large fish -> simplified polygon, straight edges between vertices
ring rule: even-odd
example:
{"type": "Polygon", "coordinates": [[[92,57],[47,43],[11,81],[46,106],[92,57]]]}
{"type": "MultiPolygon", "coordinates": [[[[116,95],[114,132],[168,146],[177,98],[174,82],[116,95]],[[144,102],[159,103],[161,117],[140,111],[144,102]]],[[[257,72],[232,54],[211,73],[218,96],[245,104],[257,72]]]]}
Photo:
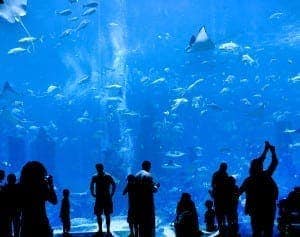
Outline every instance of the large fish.
{"type": "Polygon", "coordinates": [[[211,50],[215,48],[215,46],[211,39],[207,35],[205,27],[203,26],[198,33],[197,36],[195,36],[193,35],[190,40],[189,44],[186,48],[185,51],[188,53],[194,52],[211,50]]]}
{"type": "Polygon", "coordinates": [[[27,0],[5,0],[4,3],[0,4],[0,17],[1,17],[10,23],[12,23],[19,22],[20,18],[26,15],[26,10],[27,0]]]}

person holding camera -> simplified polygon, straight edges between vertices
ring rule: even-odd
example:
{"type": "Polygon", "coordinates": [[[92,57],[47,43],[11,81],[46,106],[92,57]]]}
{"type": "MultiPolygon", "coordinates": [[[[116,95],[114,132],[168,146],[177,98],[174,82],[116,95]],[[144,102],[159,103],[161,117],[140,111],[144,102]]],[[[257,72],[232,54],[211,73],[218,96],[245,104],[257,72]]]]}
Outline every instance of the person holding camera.
{"type": "Polygon", "coordinates": [[[252,160],[250,167],[249,173],[249,177],[245,179],[239,190],[239,194],[246,193],[246,198],[245,213],[250,216],[251,220],[252,232],[252,237],[258,237],[262,236],[267,237],[272,237],[276,210],[276,201],[278,197],[278,189],[277,185],[273,179],[272,176],[276,169],[278,165],[278,161],[275,149],[275,146],[271,145],[268,141],[266,141],[263,153],[259,158],[252,160]],[[266,155],[270,150],[272,157],[271,163],[265,171],[263,168],[263,164],[266,159],[266,155]]]}
{"type": "Polygon", "coordinates": [[[28,162],[22,169],[20,180],[20,185],[21,193],[19,202],[15,205],[20,205],[21,209],[21,226],[20,237],[49,237],[53,236],[53,232],[50,225],[47,215],[46,208],[46,202],[49,202],[53,204],[57,204],[57,197],[54,189],[53,178],[51,175],[47,175],[47,171],[43,164],[37,161],[28,162]]]}

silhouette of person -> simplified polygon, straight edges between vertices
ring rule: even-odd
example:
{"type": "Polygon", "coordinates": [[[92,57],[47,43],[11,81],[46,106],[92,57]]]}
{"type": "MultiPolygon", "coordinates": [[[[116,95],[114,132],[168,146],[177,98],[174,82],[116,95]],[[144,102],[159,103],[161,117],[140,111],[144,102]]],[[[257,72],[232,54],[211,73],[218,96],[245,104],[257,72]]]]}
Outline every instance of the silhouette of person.
{"type": "Polygon", "coordinates": [[[244,191],[246,194],[246,200],[245,213],[249,215],[251,219],[252,233],[252,237],[273,237],[273,228],[276,210],[276,202],[278,195],[278,188],[272,176],[278,164],[277,156],[275,150],[275,146],[271,145],[269,142],[265,142],[265,146],[264,150],[262,154],[259,158],[254,159],[251,163],[249,172],[250,174],[248,178],[246,178],[240,188],[239,192],[241,195],[244,191]],[[272,159],[271,163],[267,169],[263,171],[263,164],[266,158],[267,153],[270,149],[272,155],[272,159]]]}
{"type": "Polygon", "coordinates": [[[147,237],[155,237],[155,213],[154,198],[153,194],[158,191],[159,186],[161,185],[154,183],[153,178],[150,172],[151,168],[151,161],[144,161],[142,164],[142,170],[137,173],[135,177],[136,177],[136,211],[137,209],[136,215],[136,219],[138,227],[138,236],[147,237]]]}
{"type": "Polygon", "coordinates": [[[227,193],[227,198],[226,202],[228,206],[227,207],[227,211],[226,216],[227,218],[230,236],[237,236],[238,234],[238,214],[237,207],[238,209],[239,192],[239,188],[236,184],[236,181],[234,177],[233,176],[229,176],[227,182],[228,182],[227,193]]]}
{"type": "Polygon", "coordinates": [[[130,234],[129,237],[133,237],[137,236],[137,232],[136,219],[135,221],[136,215],[136,196],[135,192],[136,192],[135,180],[135,176],[131,174],[127,176],[127,184],[125,187],[123,191],[123,195],[129,194],[128,195],[128,212],[127,221],[129,225],[130,230],[130,234]]]}
{"type": "Polygon", "coordinates": [[[15,175],[16,174],[9,174],[7,177],[7,183],[4,187],[3,189],[6,194],[6,199],[7,197],[6,204],[7,215],[8,221],[9,235],[12,236],[18,236],[20,229],[20,220],[21,216],[20,213],[20,209],[18,201],[18,199],[20,195],[20,188],[19,184],[16,183],[17,179],[15,175]]]}
{"type": "Polygon", "coordinates": [[[199,230],[198,216],[195,205],[191,198],[191,195],[188,193],[183,193],[180,200],[177,205],[176,212],[175,229],[176,237],[195,237],[200,236],[201,232],[199,230]]]}
{"type": "Polygon", "coordinates": [[[215,211],[213,208],[213,201],[209,200],[208,199],[205,203],[205,205],[207,209],[205,213],[205,217],[204,217],[206,225],[206,230],[210,232],[214,231],[216,230],[215,219],[216,216],[215,211]]]}
{"type": "Polygon", "coordinates": [[[46,209],[45,205],[47,201],[53,204],[57,204],[57,197],[54,188],[53,179],[51,175],[47,176],[47,171],[43,165],[43,164],[37,161],[32,161],[25,164],[21,171],[20,184],[22,194],[21,195],[21,216],[22,214],[20,237],[46,237],[53,236],[52,230],[47,216],[46,209]]]}
{"type": "Polygon", "coordinates": [[[7,210],[7,196],[5,191],[3,182],[5,178],[5,172],[4,170],[0,170],[0,236],[9,236],[9,220],[7,210]]]}
{"type": "Polygon", "coordinates": [[[106,219],[107,233],[108,236],[112,236],[111,232],[110,231],[110,216],[113,212],[113,204],[112,197],[114,196],[116,189],[116,184],[113,178],[110,174],[104,172],[104,168],[103,164],[96,164],[96,166],[97,174],[92,177],[90,185],[90,190],[93,197],[95,198],[94,213],[97,217],[98,227],[99,228],[98,235],[102,236],[103,235],[102,228],[102,214],[104,213],[106,219]]]}
{"type": "Polygon", "coordinates": [[[55,168],[55,152],[56,154],[55,147],[55,143],[53,139],[48,135],[45,129],[41,127],[38,132],[37,136],[35,139],[31,144],[31,160],[35,160],[40,162],[46,166],[48,171],[50,172],[54,172],[55,168]]]}
{"type": "Polygon", "coordinates": [[[222,231],[226,226],[226,217],[227,205],[226,200],[227,182],[228,178],[227,169],[227,164],[224,162],[222,162],[219,167],[219,170],[214,173],[212,179],[212,196],[214,200],[214,203],[217,221],[219,230],[222,231]]]}
{"type": "Polygon", "coordinates": [[[68,189],[64,189],[63,192],[63,198],[61,203],[60,216],[61,221],[63,225],[63,236],[69,236],[70,228],[71,228],[70,213],[70,203],[69,198],[70,192],[68,189]]]}

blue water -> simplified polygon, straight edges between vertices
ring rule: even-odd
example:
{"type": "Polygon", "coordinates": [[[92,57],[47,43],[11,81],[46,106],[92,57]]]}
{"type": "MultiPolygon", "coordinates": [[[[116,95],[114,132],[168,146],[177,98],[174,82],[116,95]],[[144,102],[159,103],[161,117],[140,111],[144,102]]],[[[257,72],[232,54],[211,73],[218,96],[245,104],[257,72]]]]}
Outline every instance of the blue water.
{"type": "MultiPolygon", "coordinates": [[[[91,176],[95,173],[94,163],[104,162],[106,171],[113,175],[118,182],[118,191],[115,200],[115,216],[126,215],[126,199],[121,195],[127,174],[137,172],[143,159],[152,160],[154,178],[161,183],[161,188],[156,197],[157,214],[165,225],[173,220],[176,203],[182,191],[189,191],[197,205],[201,222],[203,224],[204,202],[207,198],[212,175],[222,160],[228,162],[229,172],[237,177],[239,185],[248,174],[248,163],[260,154],[265,139],[276,145],[280,162],[275,178],[280,188],[280,197],[284,196],[299,182],[300,168],[299,132],[293,131],[300,128],[299,58],[300,52],[300,2],[296,0],[286,1],[254,1],[220,0],[216,1],[168,0],[143,1],[123,0],[100,1],[94,14],[82,17],[84,0],[72,4],[68,0],[28,1],[27,15],[21,18],[31,35],[39,39],[34,44],[20,45],[17,41],[27,35],[19,23],[11,24],[1,18],[0,25],[1,46],[0,51],[1,86],[7,80],[18,94],[17,98],[0,100],[2,107],[0,121],[1,168],[9,172],[19,173],[19,169],[9,157],[7,141],[9,136],[22,138],[26,146],[20,155],[25,161],[31,159],[31,146],[40,128],[44,127],[48,134],[55,142],[55,156],[45,164],[54,178],[60,197],[62,188],[70,188],[73,207],[72,218],[93,219],[93,202],[88,189],[91,176]],[[212,50],[187,54],[184,50],[190,39],[203,25],[216,47],[212,50]],[[10,49],[21,46],[30,50],[13,55],[6,54],[10,49]],[[224,43],[234,42],[236,48],[229,50],[220,49],[224,43]],[[87,27],[77,31],[73,30],[85,19],[89,20],[87,27]],[[54,13],[66,9],[72,10],[71,16],[61,16],[54,13]],[[67,29],[73,29],[70,34],[62,38],[61,34],[67,29]],[[174,162],[176,166],[168,167],[167,162],[174,162]],[[72,17],[80,17],[77,21],[68,21],[72,17]],[[202,78],[195,87],[190,85],[202,78]]],[[[49,210],[52,225],[58,226],[58,206],[49,210]]],[[[246,218],[241,210],[240,219],[246,218]]]]}

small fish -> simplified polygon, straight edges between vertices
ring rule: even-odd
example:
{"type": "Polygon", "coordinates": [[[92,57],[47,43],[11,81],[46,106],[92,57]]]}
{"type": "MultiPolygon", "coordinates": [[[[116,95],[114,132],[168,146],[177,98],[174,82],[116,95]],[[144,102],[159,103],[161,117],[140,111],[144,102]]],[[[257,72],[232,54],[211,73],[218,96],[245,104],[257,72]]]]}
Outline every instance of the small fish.
{"type": "Polygon", "coordinates": [[[87,75],[83,76],[80,80],[79,78],[78,85],[82,85],[87,83],[89,81],[90,77],[87,75]]]}
{"type": "Polygon", "coordinates": [[[86,28],[90,22],[89,20],[85,19],[83,20],[82,20],[76,28],[75,31],[77,32],[82,29],[86,28]]]}
{"type": "Polygon", "coordinates": [[[63,16],[68,16],[72,14],[72,11],[69,9],[64,9],[66,10],[56,11],[55,10],[55,14],[63,16]]]}
{"type": "Polygon", "coordinates": [[[278,19],[284,14],[280,12],[276,12],[278,13],[275,13],[271,15],[270,15],[269,19],[271,20],[274,19],[278,19]]]}
{"type": "Polygon", "coordinates": [[[123,87],[121,85],[117,84],[113,84],[111,85],[105,86],[106,89],[120,89],[123,87]]]}
{"type": "Polygon", "coordinates": [[[11,55],[17,54],[27,51],[29,53],[31,53],[28,47],[27,49],[20,47],[15,47],[17,48],[13,48],[8,51],[8,54],[11,55]]]}
{"type": "Polygon", "coordinates": [[[230,90],[228,87],[223,87],[225,88],[221,89],[222,90],[218,93],[222,94],[226,94],[231,91],[230,90]]]}
{"type": "Polygon", "coordinates": [[[67,29],[63,31],[59,37],[59,38],[63,38],[70,35],[73,31],[73,29],[67,29]]]}
{"type": "Polygon", "coordinates": [[[79,20],[79,17],[75,17],[77,16],[68,18],[68,21],[73,22],[79,20]]]}
{"type": "Polygon", "coordinates": [[[50,85],[47,89],[46,93],[50,94],[51,93],[58,89],[58,87],[54,85],[50,85]]]}
{"type": "Polygon", "coordinates": [[[289,82],[294,83],[300,82],[300,72],[299,74],[293,77],[288,79],[289,82]]]}
{"type": "Polygon", "coordinates": [[[298,142],[299,143],[289,144],[290,149],[291,148],[299,148],[300,147],[300,143],[298,142]]]}
{"type": "Polygon", "coordinates": [[[247,64],[251,65],[255,63],[255,61],[250,55],[246,54],[245,54],[243,55],[242,56],[242,63],[243,61],[246,65],[247,64]]]}
{"type": "Polygon", "coordinates": [[[171,108],[172,111],[176,110],[179,106],[183,104],[188,103],[188,100],[185,98],[178,98],[173,100],[173,104],[171,108]]]}
{"type": "Polygon", "coordinates": [[[286,129],[282,132],[284,133],[291,134],[297,133],[300,133],[300,129],[286,129]]]}
{"type": "Polygon", "coordinates": [[[186,154],[184,152],[178,151],[174,150],[176,151],[168,151],[165,155],[168,157],[178,158],[183,156],[186,154]]]}
{"type": "Polygon", "coordinates": [[[97,8],[93,7],[94,8],[89,8],[83,12],[81,16],[85,16],[90,15],[96,12],[97,8]]]}
{"type": "Polygon", "coordinates": [[[187,88],[188,91],[191,90],[205,80],[202,78],[201,78],[197,80],[193,83],[187,88]]]}
{"type": "Polygon", "coordinates": [[[162,165],[162,168],[167,169],[178,169],[182,167],[181,165],[176,163],[173,161],[169,161],[169,162],[162,165]]]}
{"type": "Polygon", "coordinates": [[[33,43],[39,40],[42,42],[43,42],[42,36],[40,39],[39,39],[35,37],[30,37],[32,36],[28,37],[25,37],[18,40],[18,43],[33,43]]]}
{"type": "Polygon", "coordinates": [[[73,3],[77,3],[79,1],[77,0],[69,0],[69,2],[73,4],[73,3]]]}
{"type": "Polygon", "coordinates": [[[82,5],[84,6],[82,7],[87,7],[88,8],[93,7],[94,8],[98,6],[98,2],[90,2],[82,5]]]}
{"type": "Polygon", "coordinates": [[[224,43],[219,46],[219,49],[225,51],[234,51],[238,49],[239,48],[238,44],[235,43],[231,41],[231,42],[224,43]]]}
{"type": "Polygon", "coordinates": [[[110,22],[109,25],[110,26],[115,27],[113,26],[118,26],[119,24],[114,22],[110,22]]]}
{"type": "Polygon", "coordinates": [[[159,84],[163,82],[165,82],[166,79],[162,77],[160,78],[159,78],[155,80],[151,83],[152,85],[159,84]]]}

